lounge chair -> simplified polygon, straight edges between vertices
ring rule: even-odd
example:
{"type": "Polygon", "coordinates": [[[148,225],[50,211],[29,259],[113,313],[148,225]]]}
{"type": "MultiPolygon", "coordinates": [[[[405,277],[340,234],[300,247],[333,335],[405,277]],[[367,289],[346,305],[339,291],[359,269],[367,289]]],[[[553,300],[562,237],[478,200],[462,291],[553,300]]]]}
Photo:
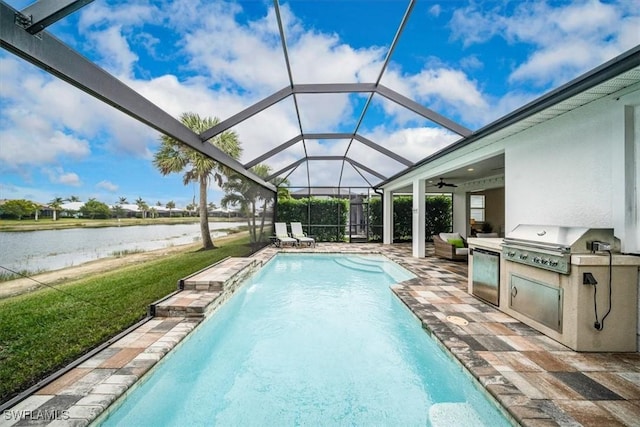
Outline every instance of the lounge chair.
{"type": "Polygon", "coordinates": [[[309,246],[315,247],[315,239],[311,237],[308,237],[303,231],[301,222],[291,222],[291,236],[297,240],[298,244],[305,243],[309,246]]]}
{"type": "Polygon", "coordinates": [[[432,236],[434,244],[436,256],[456,261],[460,261],[467,260],[468,256],[468,249],[466,241],[457,233],[440,233],[440,234],[432,236]]]}
{"type": "Polygon", "coordinates": [[[281,247],[287,244],[291,244],[291,246],[296,245],[298,241],[294,238],[290,237],[287,231],[286,223],[279,222],[275,224],[275,236],[276,234],[275,240],[276,246],[281,247]]]}

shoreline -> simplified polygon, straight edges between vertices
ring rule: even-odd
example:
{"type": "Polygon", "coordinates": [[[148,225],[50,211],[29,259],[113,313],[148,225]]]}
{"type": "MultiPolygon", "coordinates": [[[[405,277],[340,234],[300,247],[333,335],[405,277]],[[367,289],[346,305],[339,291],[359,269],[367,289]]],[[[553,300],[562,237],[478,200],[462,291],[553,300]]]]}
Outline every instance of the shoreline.
{"type": "MultiPolygon", "coordinates": [[[[97,259],[75,266],[38,273],[28,277],[0,282],[0,300],[16,296],[37,290],[44,287],[60,285],[66,282],[75,280],[89,276],[104,273],[114,269],[151,261],[162,257],[179,253],[198,250],[202,247],[202,243],[198,242],[164,248],[120,256],[114,256],[97,259]]],[[[218,245],[222,243],[240,238],[248,234],[248,232],[238,232],[214,240],[214,244],[218,245]]]]}
{"type": "MultiPolygon", "coordinates": [[[[173,225],[199,223],[199,217],[174,217],[172,218],[163,217],[159,218],[147,218],[143,219],[137,218],[105,219],[88,220],[84,219],[75,219],[65,218],[54,221],[49,218],[41,219],[37,221],[32,220],[14,221],[0,220],[0,232],[26,232],[56,230],[63,230],[77,228],[99,228],[120,227],[139,226],[162,225],[173,225]]],[[[214,218],[210,217],[208,223],[215,223],[240,222],[246,222],[246,218],[239,217],[229,218],[216,217],[214,218]]]]}

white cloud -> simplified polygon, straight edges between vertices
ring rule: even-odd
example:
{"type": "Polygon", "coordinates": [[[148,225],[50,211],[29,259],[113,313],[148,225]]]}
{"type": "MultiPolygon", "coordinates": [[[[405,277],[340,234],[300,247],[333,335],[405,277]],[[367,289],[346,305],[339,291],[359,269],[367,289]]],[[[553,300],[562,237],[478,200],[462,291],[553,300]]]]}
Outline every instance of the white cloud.
{"type": "Polygon", "coordinates": [[[494,9],[486,12],[479,10],[479,6],[474,3],[464,8],[456,9],[453,14],[449,25],[452,31],[453,40],[461,39],[465,47],[478,43],[483,43],[487,41],[504,29],[503,17],[499,15],[498,11],[494,9]]]}
{"type": "Polygon", "coordinates": [[[48,177],[50,182],[70,186],[78,187],[82,185],[80,178],[76,173],[72,172],[65,172],[62,167],[56,167],[54,168],[44,168],[43,171],[48,177]]]}
{"type": "Polygon", "coordinates": [[[115,23],[119,23],[126,26],[139,25],[142,23],[154,23],[162,19],[163,14],[162,11],[148,3],[144,2],[128,2],[115,5],[110,5],[104,2],[94,2],[80,9],[78,26],[80,31],[85,32],[100,28],[104,28],[115,23]]]}
{"type": "Polygon", "coordinates": [[[119,186],[107,180],[103,180],[96,184],[96,188],[103,189],[111,193],[115,193],[119,188],[119,186]]]}
{"type": "Polygon", "coordinates": [[[367,133],[367,138],[371,139],[381,145],[415,163],[416,162],[460,139],[460,136],[445,129],[433,127],[423,127],[400,129],[389,129],[384,126],[380,126],[367,133]]]}
{"type": "Polygon", "coordinates": [[[93,31],[87,34],[95,44],[95,49],[100,52],[103,59],[100,62],[101,66],[114,75],[123,77],[132,75],[133,65],[138,59],[138,55],[132,52],[128,43],[122,32],[122,27],[118,25],[110,27],[102,31],[93,31]]]}
{"type": "Polygon", "coordinates": [[[454,39],[461,39],[465,46],[484,43],[495,36],[500,36],[511,44],[522,43],[531,46],[528,50],[531,52],[526,60],[515,68],[509,82],[528,81],[543,85],[550,84],[556,86],[608,60],[640,43],[640,9],[631,7],[629,2],[623,1],[604,3],[596,0],[573,2],[557,6],[546,2],[520,2],[511,15],[492,5],[487,11],[480,8],[486,4],[474,3],[455,12],[450,23],[454,39]]]}
{"type": "Polygon", "coordinates": [[[78,159],[88,156],[90,151],[88,142],[73,135],[65,134],[60,131],[51,129],[48,122],[25,111],[23,117],[15,119],[13,127],[0,130],[1,147],[0,152],[0,163],[4,169],[15,171],[25,166],[55,163],[63,157],[78,159]]]}
{"type": "Polygon", "coordinates": [[[439,68],[435,69],[427,69],[423,70],[418,74],[409,78],[412,82],[419,98],[428,98],[434,96],[447,102],[462,107],[483,108],[487,108],[487,104],[480,91],[477,86],[476,82],[472,80],[464,72],[454,69],[439,68]]]}
{"type": "Polygon", "coordinates": [[[438,17],[440,14],[442,10],[441,6],[438,4],[436,4],[429,8],[429,14],[433,16],[438,17]]]}

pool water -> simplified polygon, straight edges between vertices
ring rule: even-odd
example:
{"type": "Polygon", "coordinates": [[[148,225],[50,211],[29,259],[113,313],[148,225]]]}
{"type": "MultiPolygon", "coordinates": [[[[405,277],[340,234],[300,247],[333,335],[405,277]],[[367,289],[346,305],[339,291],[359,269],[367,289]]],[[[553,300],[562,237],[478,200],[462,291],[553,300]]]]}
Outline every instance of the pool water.
{"type": "Polygon", "coordinates": [[[287,425],[403,425],[475,425],[497,426],[510,424],[473,384],[471,379],[432,340],[413,316],[390,290],[388,286],[412,277],[411,273],[381,256],[363,256],[300,254],[279,254],[247,281],[237,293],[172,352],[122,402],[101,424],[105,426],[182,425],[282,426],[287,425]]]}

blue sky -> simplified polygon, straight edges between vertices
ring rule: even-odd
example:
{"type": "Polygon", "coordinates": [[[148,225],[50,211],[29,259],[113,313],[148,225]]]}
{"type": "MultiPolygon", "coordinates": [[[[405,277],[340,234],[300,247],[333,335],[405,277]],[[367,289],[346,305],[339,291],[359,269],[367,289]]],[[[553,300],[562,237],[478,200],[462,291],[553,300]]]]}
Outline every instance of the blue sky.
{"type": "MultiPolygon", "coordinates": [[[[635,1],[418,1],[380,83],[474,131],[640,43],[640,12],[635,1]]],[[[272,1],[95,1],[47,29],[175,117],[186,111],[225,119],[289,84],[272,1]]],[[[198,189],[183,185],[181,175],[162,176],[150,162],[159,145],[158,133],[3,50],[0,55],[0,199],[25,198],[45,203],[56,197],[78,196],[84,201],[92,197],[110,204],[125,196],[130,202],[140,197],[150,204],[172,200],[180,207],[190,203],[198,189]]],[[[280,2],[294,83],[375,82],[389,46],[408,5],[408,0],[296,0],[280,2]]],[[[375,95],[358,133],[415,162],[458,139],[457,135],[375,95]]],[[[243,148],[243,164],[300,133],[291,97],[235,127],[243,148]]],[[[297,96],[305,132],[353,132],[367,96],[342,94],[297,96]]],[[[361,144],[353,143],[348,156],[388,176],[401,170],[401,165],[361,144]]],[[[312,163],[312,185],[337,185],[340,162],[312,163]]],[[[349,141],[306,141],[308,155],[343,155],[349,141]]],[[[266,161],[276,171],[305,155],[300,143],[266,161]]],[[[353,169],[345,168],[341,185],[367,185],[353,169]]],[[[307,185],[307,171],[304,165],[288,176],[292,186],[307,185]]],[[[218,203],[222,193],[215,186],[210,189],[209,200],[218,203]]],[[[12,0],[7,3],[20,10],[30,3],[12,0]]],[[[380,180],[363,173],[374,184],[380,180]]]]}

